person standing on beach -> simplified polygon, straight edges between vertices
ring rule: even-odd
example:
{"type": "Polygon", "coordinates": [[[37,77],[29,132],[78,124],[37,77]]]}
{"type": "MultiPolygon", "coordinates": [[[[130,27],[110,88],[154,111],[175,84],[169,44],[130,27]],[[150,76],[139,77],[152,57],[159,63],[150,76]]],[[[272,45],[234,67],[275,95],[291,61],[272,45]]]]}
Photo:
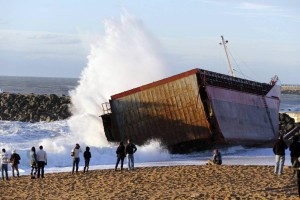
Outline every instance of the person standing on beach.
{"type": "Polygon", "coordinates": [[[275,165],[274,174],[277,175],[281,175],[283,172],[283,168],[285,160],[285,149],[287,149],[287,146],[283,139],[283,135],[280,135],[280,136],[277,140],[273,147],[273,151],[275,155],[275,165]]]}
{"type": "Polygon", "coordinates": [[[134,168],[134,154],[137,150],[136,146],[132,143],[131,139],[128,139],[128,144],[126,146],[125,151],[127,156],[128,162],[128,170],[133,170],[134,168]]]}
{"type": "Polygon", "coordinates": [[[1,161],[2,171],[1,169],[2,173],[2,178],[4,181],[4,173],[5,171],[5,176],[7,181],[9,180],[8,175],[8,161],[9,163],[8,154],[7,155],[6,151],[3,147],[1,155],[1,161]]]}
{"type": "Polygon", "coordinates": [[[31,179],[35,179],[35,176],[37,172],[37,159],[36,150],[34,146],[31,149],[30,153],[30,157],[31,173],[31,179]]]}
{"type": "Polygon", "coordinates": [[[46,151],[43,150],[43,146],[41,146],[43,145],[39,146],[39,150],[36,154],[38,167],[37,178],[44,178],[44,168],[46,164],[47,166],[47,155],[46,151]]]}
{"type": "Polygon", "coordinates": [[[300,158],[300,144],[298,140],[299,140],[299,137],[298,136],[294,136],[293,138],[293,142],[292,142],[289,147],[291,159],[292,166],[294,163],[298,158],[299,156],[300,158]]]}
{"type": "Polygon", "coordinates": [[[121,161],[121,172],[123,169],[124,158],[126,157],[125,151],[125,147],[123,143],[124,142],[120,142],[120,143],[116,151],[117,157],[117,161],[115,167],[115,171],[117,171],[117,168],[120,161],[121,161]]]}
{"type": "Polygon", "coordinates": [[[73,157],[73,163],[72,174],[74,173],[75,167],[76,165],[76,173],[78,173],[79,164],[80,160],[79,153],[83,152],[82,151],[79,144],[76,144],[74,148],[73,148],[71,152],[71,156],[73,157]]]}
{"type": "Polygon", "coordinates": [[[21,159],[19,155],[19,154],[16,153],[16,150],[13,150],[10,158],[10,161],[12,172],[13,177],[15,177],[14,171],[16,170],[17,174],[17,177],[19,177],[19,171],[18,166],[20,162],[19,162],[21,159]]]}
{"type": "Polygon", "coordinates": [[[85,164],[84,169],[84,174],[86,171],[87,173],[89,168],[89,164],[91,157],[90,146],[89,148],[87,145],[86,150],[84,153],[85,164]]]}

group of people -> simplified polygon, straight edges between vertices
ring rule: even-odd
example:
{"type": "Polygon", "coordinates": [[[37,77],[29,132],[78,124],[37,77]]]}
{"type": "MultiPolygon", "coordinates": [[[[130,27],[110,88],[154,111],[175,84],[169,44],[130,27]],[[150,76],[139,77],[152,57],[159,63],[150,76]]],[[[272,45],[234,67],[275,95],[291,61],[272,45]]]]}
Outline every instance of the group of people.
{"type": "Polygon", "coordinates": [[[128,162],[128,170],[134,170],[134,154],[137,150],[137,148],[132,142],[129,138],[126,146],[125,147],[122,141],[121,141],[116,151],[117,157],[117,161],[115,167],[115,171],[117,171],[118,165],[121,160],[121,170],[123,170],[123,165],[125,157],[127,156],[128,162]]]}
{"type": "MultiPolygon", "coordinates": [[[[137,147],[133,144],[131,140],[129,139],[127,144],[125,147],[123,142],[121,141],[118,146],[116,151],[117,157],[117,161],[115,167],[116,171],[121,160],[121,170],[123,170],[123,166],[125,157],[127,156],[128,160],[128,169],[133,171],[134,167],[134,154],[137,150],[137,147]]],[[[72,175],[74,172],[78,173],[79,164],[80,160],[80,156],[79,155],[82,151],[79,144],[76,144],[74,148],[73,148],[71,152],[71,156],[73,157],[73,162],[72,175]]],[[[90,147],[87,146],[85,151],[83,155],[85,162],[85,164],[83,172],[88,172],[90,160],[92,156],[91,157],[90,147]]]]}
{"type": "MultiPolygon", "coordinates": [[[[283,169],[285,160],[285,151],[288,147],[284,140],[283,135],[280,135],[280,136],[273,146],[273,151],[275,155],[275,163],[274,174],[276,175],[280,175],[283,173],[283,169]]],[[[293,137],[293,141],[292,142],[289,146],[291,161],[292,166],[294,170],[294,175],[296,174],[297,176],[298,192],[300,198],[300,147],[299,138],[297,135],[293,137]]]]}
{"type": "Polygon", "coordinates": [[[5,180],[3,179],[9,180],[8,173],[8,164],[10,163],[12,171],[12,172],[13,177],[15,177],[15,173],[14,173],[16,170],[17,174],[16,174],[19,178],[19,173],[18,164],[20,163],[21,157],[17,154],[15,150],[13,150],[11,156],[9,157],[6,151],[7,150],[3,148],[1,153],[1,157],[2,179],[5,180]],[[5,178],[4,176],[5,174],[5,178]]]}
{"type": "MultiPolygon", "coordinates": [[[[37,174],[37,178],[44,178],[44,167],[47,163],[47,153],[43,150],[43,146],[40,146],[38,152],[36,152],[35,147],[32,147],[30,153],[31,176],[32,179],[34,179],[36,174],[37,174]]],[[[9,158],[9,156],[5,148],[3,148],[1,154],[1,163],[2,179],[5,180],[9,180],[8,173],[8,165],[10,162],[12,172],[12,176],[15,177],[15,170],[16,172],[16,176],[19,177],[19,170],[18,166],[20,163],[21,158],[19,154],[16,153],[16,150],[13,150],[9,158]]]]}
{"type": "MultiPolygon", "coordinates": [[[[283,173],[283,169],[285,161],[285,151],[288,147],[284,140],[283,135],[280,135],[273,147],[273,152],[275,155],[275,163],[274,174],[276,175],[280,175],[283,173]]],[[[297,163],[300,156],[300,147],[299,138],[297,135],[293,137],[293,141],[292,142],[289,146],[290,153],[291,159],[291,163],[293,167],[295,163],[297,163]]]]}
{"type": "MultiPolygon", "coordinates": [[[[34,146],[31,148],[30,153],[31,179],[40,178],[44,178],[44,169],[47,164],[47,153],[43,149],[42,144],[37,152],[34,146]]],[[[15,172],[16,170],[16,176],[20,177],[19,176],[19,171],[18,166],[21,159],[20,155],[16,153],[16,150],[13,150],[10,157],[3,147],[1,155],[1,163],[2,179],[9,180],[8,173],[8,164],[11,163],[12,174],[15,178],[15,172]]],[[[117,156],[117,161],[115,166],[115,170],[117,170],[119,162],[121,161],[121,170],[123,170],[124,159],[127,155],[128,161],[128,169],[133,171],[134,167],[134,156],[133,154],[137,151],[137,147],[132,143],[129,138],[128,143],[125,147],[122,141],[117,148],[116,152],[117,156]]],[[[82,151],[78,142],[71,151],[71,155],[73,159],[72,173],[78,173],[80,158],[80,154],[82,151]]],[[[90,151],[90,147],[87,146],[85,151],[83,155],[85,162],[83,171],[84,173],[88,172],[90,160],[92,156],[90,151]]]]}
{"type": "MultiPolygon", "coordinates": [[[[71,156],[73,157],[73,161],[72,174],[74,174],[74,170],[77,174],[78,173],[80,158],[79,154],[82,152],[82,151],[79,144],[77,143],[74,148],[73,148],[71,152],[71,156]]],[[[83,173],[88,172],[90,160],[92,156],[91,157],[90,147],[87,146],[85,151],[83,155],[84,156],[85,164],[83,173]]]]}
{"type": "Polygon", "coordinates": [[[36,152],[36,150],[34,146],[31,148],[30,155],[31,174],[31,179],[35,179],[36,178],[35,176],[37,175],[37,178],[44,178],[44,168],[47,164],[47,154],[45,150],[43,150],[43,146],[41,144],[39,147],[39,151],[36,152]]]}

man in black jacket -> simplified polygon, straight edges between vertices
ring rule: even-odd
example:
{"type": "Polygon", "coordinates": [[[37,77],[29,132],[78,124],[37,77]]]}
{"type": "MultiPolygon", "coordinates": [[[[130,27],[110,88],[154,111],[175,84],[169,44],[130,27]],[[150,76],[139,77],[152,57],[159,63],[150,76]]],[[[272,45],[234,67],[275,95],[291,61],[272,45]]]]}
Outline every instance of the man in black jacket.
{"type": "Polygon", "coordinates": [[[294,136],[293,139],[293,141],[289,147],[291,159],[292,166],[294,163],[298,158],[299,156],[300,158],[300,144],[298,140],[299,140],[298,136],[294,136]]]}
{"type": "Polygon", "coordinates": [[[287,145],[286,144],[283,140],[283,135],[280,135],[279,139],[276,142],[273,147],[273,151],[275,155],[275,165],[274,174],[279,175],[281,175],[283,172],[283,168],[285,160],[285,149],[287,149],[287,145]]]}
{"type": "Polygon", "coordinates": [[[128,170],[133,170],[134,168],[134,155],[133,155],[137,150],[136,146],[134,145],[130,139],[128,139],[128,144],[126,146],[125,151],[127,156],[128,162],[128,170]]]}
{"type": "Polygon", "coordinates": [[[17,177],[19,177],[19,172],[18,165],[21,163],[19,162],[21,159],[19,155],[19,154],[16,153],[16,150],[13,150],[11,155],[10,160],[12,172],[13,177],[15,177],[15,175],[14,171],[16,170],[17,173],[17,177]]]}

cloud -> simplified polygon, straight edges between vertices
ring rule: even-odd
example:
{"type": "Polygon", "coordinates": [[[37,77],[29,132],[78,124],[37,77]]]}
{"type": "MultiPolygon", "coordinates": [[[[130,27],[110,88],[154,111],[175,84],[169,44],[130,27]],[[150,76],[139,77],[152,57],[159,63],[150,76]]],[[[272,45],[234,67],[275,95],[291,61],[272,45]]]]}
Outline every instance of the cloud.
{"type": "Polygon", "coordinates": [[[277,6],[273,6],[264,4],[253,3],[243,2],[245,3],[241,3],[238,7],[241,9],[252,11],[267,11],[265,10],[272,11],[280,11],[280,10],[277,6]]]}
{"type": "Polygon", "coordinates": [[[25,35],[27,39],[32,40],[34,40],[50,44],[77,44],[81,42],[79,38],[76,36],[64,34],[50,33],[40,32],[34,33],[34,32],[25,35]]]}
{"type": "Polygon", "coordinates": [[[77,77],[81,69],[84,67],[88,51],[85,47],[85,43],[79,34],[64,34],[43,32],[8,30],[0,30],[0,73],[10,75],[16,74],[21,75],[46,76],[77,77]]]}
{"type": "Polygon", "coordinates": [[[64,34],[44,32],[23,31],[7,30],[0,30],[0,51],[5,52],[18,53],[22,53],[26,55],[33,54],[33,57],[43,56],[50,56],[71,55],[78,54],[78,52],[82,52],[83,41],[79,35],[64,34]]]}
{"type": "Polygon", "coordinates": [[[229,12],[226,13],[232,15],[246,16],[257,17],[265,16],[276,17],[285,18],[289,20],[291,20],[295,22],[299,22],[300,20],[300,15],[291,8],[290,7],[277,4],[277,6],[275,3],[271,5],[272,4],[265,4],[248,2],[244,2],[235,6],[236,10],[229,12]]]}
{"type": "Polygon", "coordinates": [[[81,42],[80,38],[76,35],[66,34],[55,33],[43,32],[23,31],[9,30],[0,30],[0,42],[4,42],[3,39],[10,41],[15,41],[15,40],[20,42],[22,41],[43,43],[54,44],[76,44],[81,43],[81,42]]]}

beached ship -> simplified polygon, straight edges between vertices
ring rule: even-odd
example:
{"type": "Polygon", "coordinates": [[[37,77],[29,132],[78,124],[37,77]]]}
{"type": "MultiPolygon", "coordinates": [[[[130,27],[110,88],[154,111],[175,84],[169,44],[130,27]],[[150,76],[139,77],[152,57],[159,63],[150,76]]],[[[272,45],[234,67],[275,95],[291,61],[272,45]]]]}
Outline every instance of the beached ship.
{"type": "Polygon", "coordinates": [[[151,140],[158,140],[173,153],[181,153],[210,148],[216,145],[241,144],[259,144],[275,140],[278,136],[279,125],[280,86],[277,82],[277,78],[273,79],[271,83],[261,83],[201,69],[194,69],[117,94],[112,95],[108,103],[102,104],[104,112],[102,119],[106,136],[108,140],[114,142],[125,141],[130,137],[137,145],[142,145],[151,140]]]}

